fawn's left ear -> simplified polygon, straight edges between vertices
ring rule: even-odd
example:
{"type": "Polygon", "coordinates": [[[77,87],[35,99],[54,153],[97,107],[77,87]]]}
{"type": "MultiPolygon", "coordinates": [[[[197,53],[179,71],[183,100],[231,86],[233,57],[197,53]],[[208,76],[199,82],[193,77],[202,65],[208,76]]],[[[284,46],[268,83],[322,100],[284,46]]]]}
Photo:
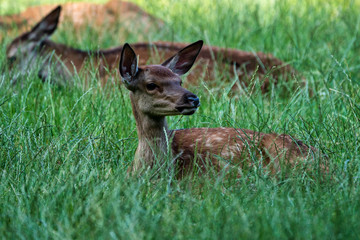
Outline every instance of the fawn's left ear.
{"type": "Polygon", "coordinates": [[[130,46],[128,43],[125,43],[122,50],[120,62],[119,67],[120,74],[122,78],[122,80],[126,87],[131,90],[131,85],[133,81],[133,79],[136,75],[138,71],[138,64],[137,57],[134,51],[130,46]]]}
{"type": "Polygon", "coordinates": [[[160,65],[167,67],[173,72],[179,75],[182,75],[189,71],[194,63],[203,45],[203,40],[198,40],[200,41],[195,42],[181,50],[176,54],[172,57],[168,59],[163,63],[160,65]]]}

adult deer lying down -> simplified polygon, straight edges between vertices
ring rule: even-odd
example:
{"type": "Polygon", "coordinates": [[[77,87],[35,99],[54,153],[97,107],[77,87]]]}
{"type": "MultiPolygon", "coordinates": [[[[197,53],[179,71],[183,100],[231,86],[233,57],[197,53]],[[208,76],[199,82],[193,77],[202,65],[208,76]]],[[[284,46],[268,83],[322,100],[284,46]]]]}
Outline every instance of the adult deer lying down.
{"type": "Polygon", "coordinates": [[[193,65],[202,48],[203,42],[199,41],[186,47],[160,65],[150,65],[139,67],[137,57],[134,51],[128,44],[124,45],[121,55],[119,70],[125,87],[129,90],[133,113],[136,121],[137,131],[139,141],[132,167],[128,171],[135,172],[139,170],[154,167],[156,155],[167,154],[167,142],[171,141],[170,145],[176,168],[180,176],[186,175],[196,165],[204,172],[209,164],[219,171],[234,165],[241,172],[242,168],[261,163],[272,172],[278,172],[281,166],[293,167],[303,163],[306,158],[311,157],[316,149],[310,147],[286,134],[263,133],[250,130],[230,128],[197,128],[174,130],[169,130],[165,117],[173,115],[193,115],[200,105],[199,98],[193,93],[182,87],[180,76],[188,72],[193,65]],[[250,158],[250,152],[255,154],[260,161],[256,164],[250,158]]]}
{"type": "MultiPolygon", "coordinates": [[[[69,25],[69,24],[77,30],[90,27],[97,29],[105,29],[113,34],[121,34],[115,38],[124,39],[124,32],[141,33],[145,35],[151,30],[155,31],[160,29],[164,24],[161,20],[154,17],[146,12],[134,3],[120,0],[109,0],[108,2],[103,4],[84,2],[67,2],[62,5],[62,14],[59,21],[62,23],[69,25]]],[[[43,4],[41,5],[28,7],[26,10],[18,14],[0,16],[0,29],[3,28],[8,35],[18,30],[24,32],[41,20],[41,16],[50,12],[58,6],[55,4],[43,4]]],[[[0,36],[0,40],[4,37],[0,36]]]]}
{"type": "MultiPolygon", "coordinates": [[[[13,71],[19,75],[24,74],[28,74],[28,69],[34,66],[36,61],[40,67],[38,76],[45,81],[47,79],[51,68],[54,72],[51,78],[54,83],[62,84],[67,83],[72,80],[75,73],[89,72],[85,67],[89,65],[94,66],[100,79],[102,84],[106,83],[110,77],[118,80],[118,76],[114,77],[116,73],[122,46],[113,49],[93,51],[84,51],[54,42],[48,39],[54,32],[58,25],[61,7],[59,6],[46,16],[34,27],[30,31],[23,34],[12,41],[7,49],[7,57],[13,66],[17,66],[20,70],[13,71]]],[[[271,71],[272,76],[276,79],[279,74],[292,74],[294,70],[277,59],[270,55],[259,53],[255,54],[237,50],[205,46],[199,54],[199,62],[188,78],[190,83],[196,81],[203,76],[205,81],[220,78],[214,71],[216,66],[223,70],[228,72],[228,75],[239,75],[243,82],[251,78],[251,76],[246,76],[245,72],[252,73],[259,65],[260,67],[258,72],[264,74],[270,69],[277,66],[276,70],[271,71]]],[[[137,43],[132,45],[135,50],[142,56],[140,64],[146,64],[152,56],[159,55],[160,58],[169,58],[187,45],[182,43],[160,42],[154,43],[137,43]]],[[[267,77],[263,84],[263,89],[266,90],[269,82],[267,77]]],[[[14,76],[14,82],[16,82],[16,76],[14,76]]]]}

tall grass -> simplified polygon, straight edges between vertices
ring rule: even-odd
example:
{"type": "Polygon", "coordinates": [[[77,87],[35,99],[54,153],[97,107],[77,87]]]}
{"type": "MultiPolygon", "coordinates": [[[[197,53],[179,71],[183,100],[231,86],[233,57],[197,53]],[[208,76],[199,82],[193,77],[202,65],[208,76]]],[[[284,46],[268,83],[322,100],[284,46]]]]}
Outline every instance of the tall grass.
{"type": "MultiPolygon", "coordinates": [[[[168,22],[162,31],[150,33],[147,38],[152,41],[158,40],[191,41],[203,39],[209,44],[246,50],[268,52],[292,64],[306,79],[308,87],[284,91],[291,83],[282,83],[265,95],[261,94],[260,85],[256,83],[252,92],[247,90],[228,93],[235,79],[210,85],[219,87],[210,88],[201,78],[196,86],[190,86],[191,90],[200,96],[202,106],[194,116],[168,118],[170,128],[233,126],[266,132],[288,133],[320,149],[328,155],[332,176],[325,182],[298,172],[288,177],[270,177],[257,168],[250,169],[244,178],[224,180],[209,176],[178,181],[165,172],[155,179],[150,171],[139,177],[126,177],[126,170],[133,158],[137,143],[135,125],[126,88],[101,89],[94,76],[89,88],[69,86],[58,87],[38,79],[35,65],[16,87],[10,84],[12,73],[6,70],[5,46],[12,40],[9,36],[0,43],[0,69],[5,69],[0,82],[0,236],[7,239],[228,239],[360,239],[360,193],[359,189],[360,165],[359,140],[360,130],[359,57],[359,3],[354,1],[268,1],[173,1],[139,1],[140,6],[168,22]]],[[[121,45],[109,32],[94,33],[89,27],[83,34],[76,34],[67,26],[62,26],[51,39],[85,49],[121,45]]],[[[136,35],[131,35],[129,42],[136,42],[136,35]]]]}

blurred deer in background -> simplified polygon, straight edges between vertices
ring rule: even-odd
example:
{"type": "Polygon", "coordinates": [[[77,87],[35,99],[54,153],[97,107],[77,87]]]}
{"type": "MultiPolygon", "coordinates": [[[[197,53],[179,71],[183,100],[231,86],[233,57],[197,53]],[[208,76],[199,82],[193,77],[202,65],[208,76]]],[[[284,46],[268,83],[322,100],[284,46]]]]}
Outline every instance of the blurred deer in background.
{"type": "Polygon", "coordinates": [[[213,167],[218,171],[236,166],[241,176],[241,169],[257,164],[269,169],[273,173],[277,172],[284,166],[291,168],[303,164],[305,159],[312,157],[316,149],[308,146],[286,134],[264,133],[244,129],[228,128],[197,128],[174,130],[169,130],[165,117],[175,115],[193,115],[200,106],[199,98],[194,94],[181,86],[182,81],[180,76],[188,72],[193,65],[203,45],[203,41],[198,41],[181,50],[160,65],[150,65],[139,67],[137,57],[133,49],[128,44],[124,45],[121,55],[119,70],[125,87],[129,90],[133,113],[135,118],[139,142],[132,165],[128,172],[135,172],[149,168],[157,164],[155,158],[159,155],[166,159],[167,147],[171,150],[178,176],[183,176],[189,173],[196,165],[203,172],[207,170],[207,166],[213,167]],[[258,163],[251,159],[250,154],[256,155],[258,163]]]}
{"type": "MultiPolygon", "coordinates": [[[[121,39],[121,36],[124,36],[124,32],[141,32],[145,34],[150,30],[157,30],[164,25],[163,21],[149,14],[135,4],[131,2],[116,0],[111,0],[106,3],[102,4],[83,2],[67,2],[62,5],[62,14],[60,17],[59,22],[74,27],[78,31],[89,27],[101,30],[105,29],[113,34],[116,34],[116,39],[121,39]],[[137,24],[133,24],[135,20],[137,24]]],[[[28,8],[20,13],[16,14],[0,16],[0,27],[6,31],[7,35],[11,35],[17,31],[23,32],[28,31],[30,27],[38,23],[43,15],[47,14],[58,6],[55,4],[43,4],[45,5],[32,6],[28,8]]]]}
{"type": "MultiPolygon", "coordinates": [[[[89,65],[92,66],[101,80],[101,84],[105,85],[109,79],[116,81],[118,78],[116,69],[119,63],[119,57],[122,50],[122,46],[106,50],[90,51],[85,51],[67,46],[63,44],[52,42],[49,38],[54,32],[58,25],[61,10],[61,6],[58,6],[29,31],[21,35],[12,41],[7,48],[7,58],[11,66],[17,68],[14,72],[13,80],[14,84],[20,76],[28,74],[28,70],[38,63],[39,70],[38,75],[43,80],[49,79],[49,75],[53,70],[53,74],[50,79],[53,82],[59,84],[67,84],[72,81],[73,77],[76,73],[89,73],[88,69],[83,70],[89,65]]],[[[219,77],[216,73],[217,68],[232,76],[239,76],[239,79],[243,85],[247,85],[252,73],[258,69],[259,77],[264,76],[270,70],[272,70],[270,75],[277,81],[279,75],[286,76],[295,72],[291,67],[270,55],[259,53],[255,54],[237,50],[205,46],[199,54],[199,60],[191,74],[189,74],[188,79],[190,83],[194,83],[200,79],[204,79],[204,81],[211,81],[219,77]]],[[[136,43],[131,46],[142,56],[140,64],[146,64],[154,57],[165,59],[170,57],[188,45],[183,43],[161,42],[156,42],[152,43],[136,43]]],[[[262,85],[262,90],[267,91],[269,84],[269,79],[267,76],[262,85]]]]}

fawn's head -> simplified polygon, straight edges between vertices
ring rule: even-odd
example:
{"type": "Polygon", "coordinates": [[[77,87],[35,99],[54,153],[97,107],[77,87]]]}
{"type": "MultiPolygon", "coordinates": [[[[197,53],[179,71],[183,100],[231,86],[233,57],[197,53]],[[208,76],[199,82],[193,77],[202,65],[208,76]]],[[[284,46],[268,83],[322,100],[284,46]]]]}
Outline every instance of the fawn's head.
{"type": "Polygon", "coordinates": [[[11,69],[16,65],[19,69],[16,70],[23,71],[22,74],[26,74],[26,70],[33,64],[35,59],[39,54],[41,50],[42,43],[53,34],[57,27],[61,10],[61,6],[59,6],[56,8],[46,16],[34,27],[28,32],[24,33],[15,39],[8,45],[6,53],[8,62],[11,69]]]}
{"type": "Polygon", "coordinates": [[[142,113],[152,116],[189,115],[193,114],[200,105],[199,98],[195,95],[181,86],[182,82],[180,76],[188,72],[194,63],[203,45],[203,41],[200,40],[186,47],[160,65],[150,65],[142,67],[138,67],[138,60],[135,53],[129,44],[125,44],[122,50],[121,58],[119,67],[123,82],[126,88],[131,91],[131,97],[133,102],[142,113]]]}

